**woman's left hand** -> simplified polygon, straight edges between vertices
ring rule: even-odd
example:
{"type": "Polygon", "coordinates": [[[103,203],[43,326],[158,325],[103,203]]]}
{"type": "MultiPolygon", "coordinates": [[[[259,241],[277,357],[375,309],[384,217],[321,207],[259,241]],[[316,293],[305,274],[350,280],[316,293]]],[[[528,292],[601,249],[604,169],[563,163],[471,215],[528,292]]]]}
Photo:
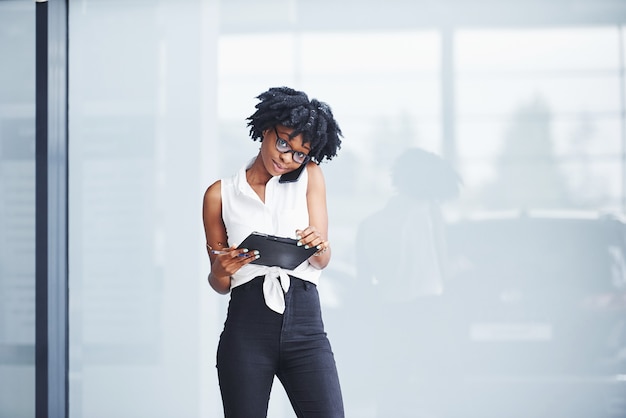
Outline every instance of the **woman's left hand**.
{"type": "Polygon", "coordinates": [[[329,244],[328,242],[317,229],[315,226],[309,226],[303,230],[296,230],[296,234],[298,239],[298,245],[303,246],[308,249],[308,248],[316,247],[318,251],[313,255],[318,256],[326,252],[329,248],[329,244]]]}

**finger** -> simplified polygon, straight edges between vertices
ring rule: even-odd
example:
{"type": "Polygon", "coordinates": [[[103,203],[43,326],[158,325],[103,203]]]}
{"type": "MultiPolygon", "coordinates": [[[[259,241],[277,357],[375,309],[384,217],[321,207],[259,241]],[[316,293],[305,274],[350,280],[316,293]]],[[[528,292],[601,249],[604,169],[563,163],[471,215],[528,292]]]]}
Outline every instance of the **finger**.
{"type": "Polygon", "coordinates": [[[322,243],[316,246],[316,247],[318,250],[317,252],[312,255],[316,256],[319,256],[325,253],[329,249],[329,245],[328,241],[323,241],[322,243]]]}
{"type": "Polygon", "coordinates": [[[258,250],[254,250],[246,253],[242,253],[238,258],[238,263],[242,266],[248,264],[257,259],[260,258],[260,254],[258,250]]]}
{"type": "Polygon", "coordinates": [[[323,237],[322,237],[320,232],[316,231],[315,231],[310,234],[309,234],[305,240],[305,248],[317,247],[321,245],[324,241],[323,237]]]}
{"type": "Polygon", "coordinates": [[[297,230],[298,243],[296,244],[299,246],[305,246],[305,248],[309,248],[320,244],[323,240],[320,232],[313,226],[309,226],[303,230],[297,230]]]}
{"type": "Polygon", "coordinates": [[[237,249],[234,247],[227,247],[229,248],[224,248],[220,250],[215,249],[211,249],[210,252],[210,254],[218,256],[227,255],[231,254],[233,250],[237,249]]]}
{"type": "Polygon", "coordinates": [[[240,257],[245,257],[249,252],[250,251],[246,248],[237,248],[234,247],[227,249],[220,252],[221,255],[225,255],[229,256],[230,259],[234,259],[240,257]]]}
{"type": "Polygon", "coordinates": [[[316,229],[314,226],[309,226],[302,230],[296,230],[296,235],[302,239],[303,239],[312,234],[318,231],[316,229]]]}
{"type": "Polygon", "coordinates": [[[218,260],[218,269],[224,272],[229,275],[236,273],[241,267],[255,260],[258,256],[259,252],[257,250],[251,251],[246,250],[248,249],[236,249],[227,255],[223,255],[218,260]]]}
{"type": "Polygon", "coordinates": [[[247,248],[243,248],[241,249],[237,249],[231,253],[231,257],[236,258],[247,257],[250,253],[248,249],[247,248]]]}

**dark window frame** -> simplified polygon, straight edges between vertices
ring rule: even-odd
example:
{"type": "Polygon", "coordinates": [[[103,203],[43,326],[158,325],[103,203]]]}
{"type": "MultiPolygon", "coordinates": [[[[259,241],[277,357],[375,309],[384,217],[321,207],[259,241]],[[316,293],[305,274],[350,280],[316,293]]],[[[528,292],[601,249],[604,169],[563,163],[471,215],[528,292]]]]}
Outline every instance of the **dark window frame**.
{"type": "Polygon", "coordinates": [[[68,110],[67,106],[68,88],[68,0],[56,0],[46,1],[36,0],[36,118],[36,265],[35,386],[36,418],[68,418],[68,238],[68,110]]]}

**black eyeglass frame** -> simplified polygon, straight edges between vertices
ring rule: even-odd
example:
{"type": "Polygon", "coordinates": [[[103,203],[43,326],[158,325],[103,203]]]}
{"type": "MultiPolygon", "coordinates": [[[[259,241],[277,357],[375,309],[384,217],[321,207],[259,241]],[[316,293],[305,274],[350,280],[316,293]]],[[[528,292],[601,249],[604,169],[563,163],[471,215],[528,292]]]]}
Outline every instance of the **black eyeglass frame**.
{"type": "Polygon", "coordinates": [[[276,136],[276,143],[275,145],[277,150],[282,153],[292,153],[292,160],[298,164],[303,165],[307,163],[311,160],[310,156],[300,151],[293,150],[290,145],[288,141],[280,137],[280,136],[275,125],[274,129],[276,136]],[[283,141],[289,149],[283,151],[279,147],[279,141],[283,141]],[[301,154],[305,156],[302,162],[296,161],[296,154],[301,154]]]}

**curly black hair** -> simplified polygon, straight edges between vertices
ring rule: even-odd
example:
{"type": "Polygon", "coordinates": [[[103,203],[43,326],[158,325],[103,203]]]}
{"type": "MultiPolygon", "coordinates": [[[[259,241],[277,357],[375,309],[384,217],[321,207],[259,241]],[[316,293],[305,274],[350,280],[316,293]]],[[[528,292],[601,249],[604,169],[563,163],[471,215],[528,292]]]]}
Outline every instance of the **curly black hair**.
{"type": "Polygon", "coordinates": [[[316,99],[309,100],[306,93],[287,87],[273,87],[257,96],[260,102],[255,106],[257,110],[247,118],[250,136],[254,140],[263,141],[263,131],[281,125],[293,129],[290,138],[302,134],[304,143],[309,143],[311,147],[309,154],[311,160],[319,164],[325,158],[329,160],[336,156],[341,144],[341,131],[328,104],[321,102],[316,99]]]}

